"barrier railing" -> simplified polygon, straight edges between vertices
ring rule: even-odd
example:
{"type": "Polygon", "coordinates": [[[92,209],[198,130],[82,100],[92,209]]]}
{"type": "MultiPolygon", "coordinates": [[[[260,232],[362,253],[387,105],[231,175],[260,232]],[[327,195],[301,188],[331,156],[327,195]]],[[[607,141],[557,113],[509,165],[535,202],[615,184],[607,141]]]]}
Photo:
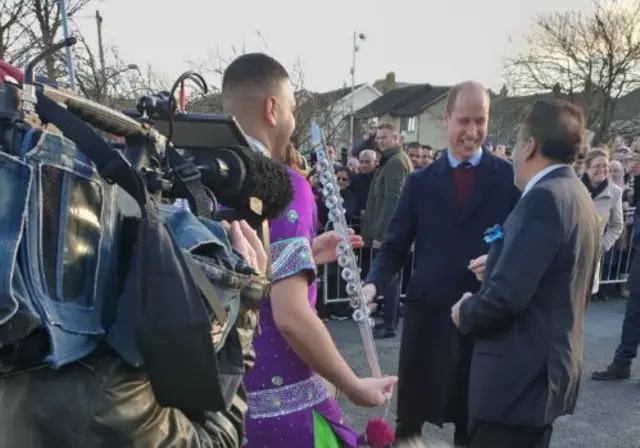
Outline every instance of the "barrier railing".
{"type": "Polygon", "coordinates": [[[622,235],[614,245],[612,249],[603,255],[601,261],[600,285],[615,284],[621,284],[626,282],[628,275],[633,255],[632,242],[631,240],[633,232],[632,227],[635,208],[629,208],[625,213],[624,217],[625,229],[622,235]]]}
{"type": "MultiPolygon", "coordinates": [[[[601,263],[600,285],[613,285],[626,283],[633,254],[631,239],[634,210],[634,207],[626,211],[624,216],[625,230],[612,249],[602,256],[601,263]]],[[[320,267],[318,276],[319,298],[326,304],[349,302],[345,289],[346,282],[340,276],[340,270],[336,263],[320,267]]],[[[371,249],[366,247],[358,250],[357,254],[360,266],[361,276],[365,277],[372,262],[373,256],[371,249]]],[[[412,250],[407,264],[400,274],[401,295],[404,296],[408,283],[413,272],[414,255],[412,250]]],[[[353,226],[355,232],[359,230],[357,226],[353,226]]],[[[327,227],[325,231],[331,229],[327,227]]]]}
{"type": "MultiPolygon", "coordinates": [[[[340,276],[340,269],[336,263],[332,263],[319,268],[318,285],[320,294],[320,298],[326,304],[349,302],[349,298],[346,293],[345,289],[346,283],[340,276]]],[[[356,251],[362,277],[366,277],[366,275],[373,259],[373,253],[370,247],[363,247],[356,251]]],[[[413,271],[413,250],[409,257],[408,263],[400,274],[401,297],[404,297],[405,289],[413,271]]],[[[359,225],[350,226],[358,233],[359,229],[359,225]]],[[[330,225],[326,225],[325,231],[331,230],[330,225]]]]}

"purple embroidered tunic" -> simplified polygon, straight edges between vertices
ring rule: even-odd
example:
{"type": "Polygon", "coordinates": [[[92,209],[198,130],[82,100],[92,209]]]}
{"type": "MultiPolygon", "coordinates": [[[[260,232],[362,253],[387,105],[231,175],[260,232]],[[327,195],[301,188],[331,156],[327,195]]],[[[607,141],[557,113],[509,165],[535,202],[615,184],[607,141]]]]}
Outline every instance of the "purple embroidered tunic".
{"type": "MultiPolygon", "coordinates": [[[[270,301],[265,301],[260,311],[260,333],[253,338],[257,357],[255,367],[244,377],[249,399],[249,411],[246,422],[246,437],[244,446],[252,448],[322,448],[314,446],[314,410],[329,423],[345,447],[356,447],[357,435],[342,423],[340,410],[336,400],[330,397],[324,380],[316,375],[291,349],[275,325],[270,301]]],[[[316,296],[316,270],[312,255],[311,246],[317,220],[317,211],[311,189],[303,176],[293,170],[289,170],[295,193],[289,208],[283,216],[270,222],[270,231],[272,258],[272,276],[273,282],[304,272],[309,278],[308,301],[310,307],[315,308],[316,296]]]]}

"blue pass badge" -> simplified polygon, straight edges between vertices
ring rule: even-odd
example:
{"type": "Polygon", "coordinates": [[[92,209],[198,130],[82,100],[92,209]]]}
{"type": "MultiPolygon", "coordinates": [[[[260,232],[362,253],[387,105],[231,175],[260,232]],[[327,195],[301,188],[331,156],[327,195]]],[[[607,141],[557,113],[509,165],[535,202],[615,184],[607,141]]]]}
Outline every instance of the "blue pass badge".
{"type": "Polygon", "coordinates": [[[504,237],[504,234],[501,226],[499,225],[493,225],[495,226],[491,227],[485,231],[484,235],[483,240],[488,244],[492,243],[504,237]]]}

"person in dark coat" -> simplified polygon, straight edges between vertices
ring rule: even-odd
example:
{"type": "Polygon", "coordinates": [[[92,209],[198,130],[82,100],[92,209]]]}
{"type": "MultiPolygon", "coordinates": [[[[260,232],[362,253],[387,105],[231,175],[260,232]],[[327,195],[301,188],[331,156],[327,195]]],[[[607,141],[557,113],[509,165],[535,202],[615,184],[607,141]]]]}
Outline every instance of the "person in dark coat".
{"type": "Polygon", "coordinates": [[[358,214],[361,215],[364,210],[365,210],[371,183],[378,163],[377,158],[377,153],[373,150],[368,149],[361,152],[359,158],[359,173],[354,176],[351,181],[350,188],[356,196],[357,200],[358,214]]]}
{"type": "Polygon", "coordinates": [[[400,349],[396,436],[401,441],[420,437],[423,423],[428,422],[440,426],[445,422],[455,423],[455,446],[468,446],[467,392],[473,340],[462,336],[451,320],[450,310],[464,292],[476,292],[480,285],[473,270],[481,270],[488,250],[483,238],[486,229],[503,222],[516,204],[519,194],[514,182],[512,165],[480,148],[486,135],[489,113],[489,97],[485,88],[476,83],[468,82],[453,87],[448,94],[445,117],[448,133],[449,146],[444,155],[427,167],[410,175],[406,183],[379,253],[374,260],[363,289],[366,299],[372,301],[378,291],[383,291],[404,266],[411,248],[415,241],[415,270],[406,293],[405,317],[400,349]]]}
{"type": "Polygon", "coordinates": [[[585,310],[594,284],[596,268],[600,259],[601,229],[596,205],[571,166],[580,150],[585,133],[585,118],[579,107],[562,100],[536,101],[526,112],[522,120],[514,155],[515,182],[524,193],[502,228],[495,228],[487,234],[491,247],[486,264],[486,274],[481,289],[475,294],[465,293],[451,311],[453,321],[463,334],[474,336],[474,349],[470,374],[469,401],[471,448],[549,448],[553,423],[560,416],[574,413],[581,379],[585,310]]]}

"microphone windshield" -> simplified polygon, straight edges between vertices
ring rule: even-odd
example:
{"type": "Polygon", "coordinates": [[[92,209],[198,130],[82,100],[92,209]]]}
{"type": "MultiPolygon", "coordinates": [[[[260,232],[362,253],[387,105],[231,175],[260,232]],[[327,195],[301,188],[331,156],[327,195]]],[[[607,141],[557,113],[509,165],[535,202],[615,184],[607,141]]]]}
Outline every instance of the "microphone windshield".
{"type": "Polygon", "coordinates": [[[214,194],[220,203],[235,210],[243,217],[254,216],[259,216],[265,219],[272,219],[281,215],[293,198],[293,187],[286,167],[282,164],[261,154],[242,147],[232,147],[230,148],[190,152],[196,164],[202,167],[202,181],[214,194]],[[257,211],[254,205],[257,198],[261,203],[261,210],[257,211]]]}

